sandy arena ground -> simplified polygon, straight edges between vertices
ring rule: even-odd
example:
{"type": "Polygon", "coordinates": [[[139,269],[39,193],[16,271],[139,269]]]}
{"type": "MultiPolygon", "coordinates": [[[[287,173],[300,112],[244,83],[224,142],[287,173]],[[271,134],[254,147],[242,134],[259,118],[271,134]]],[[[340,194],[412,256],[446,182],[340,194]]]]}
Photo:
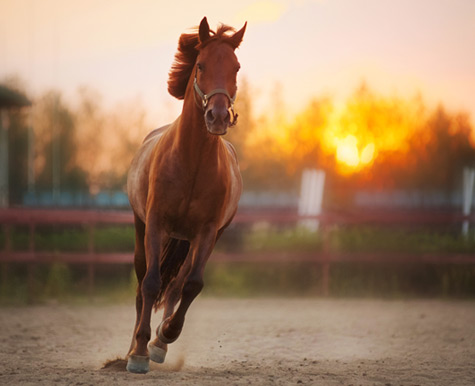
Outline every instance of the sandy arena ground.
{"type": "MultiPolygon", "coordinates": [[[[0,308],[0,385],[9,385],[284,385],[475,385],[475,302],[290,299],[243,300],[198,298],[192,306],[182,335],[178,341],[170,346],[167,361],[164,365],[153,364],[151,372],[145,375],[128,374],[122,365],[101,371],[104,361],[124,355],[128,348],[134,320],[134,305],[82,306],[51,305],[47,306],[0,308]]],[[[160,321],[157,314],[153,320],[153,330],[160,321]]]]}

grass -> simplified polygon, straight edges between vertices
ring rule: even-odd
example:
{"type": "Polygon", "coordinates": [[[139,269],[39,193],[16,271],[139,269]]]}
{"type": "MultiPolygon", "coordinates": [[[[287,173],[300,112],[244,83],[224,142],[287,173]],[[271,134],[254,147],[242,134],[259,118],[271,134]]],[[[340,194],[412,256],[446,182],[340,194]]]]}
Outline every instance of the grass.
{"type": "Polygon", "coordinates": [[[377,229],[373,227],[357,227],[359,228],[336,229],[330,232],[330,246],[333,250],[349,252],[391,252],[414,253],[475,253],[475,237],[466,238],[459,233],[451,232],[444,232],[432,230],[388,229],[377,229]]]}
{"type": "Polygon", "coordinates": [[[134,300],[137,282],[131,264],[110,265],[96,266],[94,277],[93,292],[90,294],[89,279],[87,267],[79,265],[69,265],[61,263],[37,264],[33,265],[19,264],[0,264],[0,274],[2,278],[0,289],[0,304],[6,305],[11,304],[20,304],[41,303],[53,301],[63,303],[82,303],[91,301],[100,302],[129,302],[134,300]]]}
{"type": "MultiPolygon", "coordinates": [[[[391,299],[418,298],[446,298],[471,299],[475,298],[475,266],[397,265],[382,265],[354,263],[336,263],[331,266],[330,275],[330,293],[332,297],[357,298],[365,297],[391,299]]],[[[96,271],[93,294],[89,294],[87,273],[85,269],[75,265],[51,264],[34,267],[32,288],[28,288],[28,267],[17,265],[8,266],[8,274],[0,289],[0,304],[17,304],[42,303],[52,301],[63,303],[84,303],[93,300],[97,303],[114,303],[133,302],[135,297],[136,279],[131,265],[100,267],[96,271]]],[[[218,263],[210,261],[207,266],[205,272],[203,296],[224,297],[310,297],[321,296],[321,271],[318,265],[310,263],[293,264],[289,263],[258,264],[248,263],[218,263]]],[[[6,266],[1,266],[2,275],[6,266]]]]}
{"type": "MultiPolygon", "coordinates": [[[[87,251],[89,247],[89,228],[80,226],[63,228],[56,226],[43,226],[36,229],[34,240],[35,249],[39,251],[63,251],[74,252],[87,251]]],[[[96,251],[100,252],[129,251],[134,251],[135,235],[133,226],[104,226],[102,227],[96,227],[93,231],[93,244],[96,251]]],[[[11,246],[13,250],[19,251],[28,249],[29,243],[29,235],[28,230],[24,227],[15,227],[11,234],[11,246]]],[[[0,235],[0,248],[5,248],[5,234],[3,231],[0,235]]]]}
{"type": "MultiPolygon", "coordinates": [[[[422,229],[362,227],[345,227],[329,229],[324,237],[322,232],[308,230],[302,227],[282,228],[266,226],[257,228],[232,228],[226,231],[216,247],[217,250],[226,251],[258,252],[263,251],[284,251],[297,252],[320,251],[323,247],[326,236],[330,250],[345,252],[396,252],[419,253],[475,253],[475,237],[463,237],[460,232],[428,230],[422,229]]],[[[75,227],[63,228],[51,227],[39,227],[36,231],[34,241],[36,250],[43,251],[87,251],[89,246],[89,230],[85,227],[75,227]]],[[[99,252],[115,252],[133,251],[135,239],[133,226],[104,226],[93,229],[93,241],[94,249],[99,252]]],[[[15,227],[11,233],[12,245],[13,250],[27,250],[29,245],[29,237],[28,230],[23,227],[15,227]]],[[[0,232],[0,248],[5,248],[5,232],[0,232]]]]}
{"type": "MultiPolygon", "coordinates": [[[[417,229],[361,227],[336,228],[328,230],[325,235],[302,228],[281,228],[269,226],[242,228],[236,226],[226,231],[215,249],[223,251],[242,251],[248,253],[264,251],[283,251],[300,252],[322,250],[325,240],[331,250],[346,252],[381,252],[384,259],[384,252],[421,253],[475,253],[475,241],[474,237],[464,238],[458,232],[417,229]]],[[[370,296],[396,298],[408,296],[453,297],[475,297],[475,266],[407,264],[386,264],[382,263],[332,263],[330,274],[330,292],[333,296],[352,297],[370,296]]],[[[314,263],[277,262],[273,263],[218,263],[211,260],[205,271],[205,295],[222,296],[315,296],[321,293],[321,267],[314,263]]],[[[60,301],[81,301],[89,298],[89,278],[86,266],[57,263],[31,266],[23,264],[5,264],[1,265],[0,303],[25,303],[29,301],[41,302],[51,298],[60,301]],[[28,282],[29,275],[34,278],[28,282]]],[[[108,301],[128,301],[134,298],[136,281],[131,264],[96,267],[94,295],[108,301]]],[[[84,227],[42,227],[37,229],[34,242],[37,250],[58,252],[65,251],[88,251],[89,231],[84,227]]],[[[132,252],[134,247],[134,229],[130,226],[104,226],[93,229],[94,250],[101,252],[132,252]]],[[[11,233],[13,250],[27,250],[29,244],[27,228],[15,227],[11,233]]],[[[5,234],[0,232],[0,248],[5,248],[5,234]]]]}

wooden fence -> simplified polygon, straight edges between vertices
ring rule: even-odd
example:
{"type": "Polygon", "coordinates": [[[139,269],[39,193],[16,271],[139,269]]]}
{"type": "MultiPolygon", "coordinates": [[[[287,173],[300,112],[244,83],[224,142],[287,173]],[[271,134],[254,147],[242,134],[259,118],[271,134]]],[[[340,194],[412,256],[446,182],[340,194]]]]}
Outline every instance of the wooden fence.
{"type": "MultiPolygon", "coordinates": [[[[133,214],[129,211],[67,210],[41,209],[14,209],[0,209],[0,222],[4,235],[4,248],[0,250],[0,262],[2,266],[2,275],[8,275],[7,263],[27,263],[29,284],[33,279],[34,266],[39,263],[49,263],[60,262],[70,264],[83,264],[88,266],[89,291],[92,295],[94,286],[95,266],[99,264],[120,264],[133,262],[133,252],[113,252],[103,253],[95,251],[94,240],[94,233],[97,226],[105,224],[118,225],[133,225],[133,214]],[[84,226],[88,233],[87,252],[69,252],[37,251],[35,244],[35,234],[37,227],[46,225],[57,226],[84,226]],[[28,242],[23,250],[13,250],[11,237],[12,227],[21,226],[28,228],[28,242]]],[[[212,256],[213,261],[239,262],[289,262],[298,261],[313,262],[320,265],[322,274],[321,291],[322,295],[328,295],[330,283],[330,264],[338,262],[381,262],[384,256],[384,262],[391,263],[467,264],[475,264],[475,255],[471,254],[436,253],[426,254],[402,253],[374,253],[336,252],[329,249],[325,230],[334,225],[356,225],[371,224],[381,226],[401,225],[414,226],[428,225],[433,226],[453,225],[461,227],[462,222],[467,221],[475,224],[475,215],[465,216],[459,213],[447,212],[357,212],[331,213],[305,218],[299,217],[295,212],[266,212],[238,213],[234,220],[235,224],[251,224],[261,222],[273,224],[295,224],[302,220],[318,220],[323,232],[323,246],[320,251],[310,252],[214,252],[212,256]]]]}

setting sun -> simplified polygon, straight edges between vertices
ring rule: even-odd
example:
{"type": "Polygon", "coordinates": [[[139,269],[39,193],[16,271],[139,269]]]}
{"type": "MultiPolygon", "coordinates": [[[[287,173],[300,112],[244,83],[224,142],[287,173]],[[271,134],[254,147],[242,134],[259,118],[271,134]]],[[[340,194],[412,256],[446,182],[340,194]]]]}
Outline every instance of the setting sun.
{"type": "Polygon", "coordinates": [[[373,143],[369,143],[371,144],[366,145],[361,152],[360,161],[363,164],[370,164],[373,160],[375,152],[375,146],[373,143]]]}
{"type": "Polygon", "coordinates": [[[375,146],[373,143],[369,143],[360,150],[358,146],[358,139],[353,135],[349,134],[343,139],[336,139],[337,146],[336,149],[336,160],[340,163],[353,169],[358,169],[362,167],[371,163],[374,157],[375,150],[375,146]]]}
{"type": "Polygon", "coordinates": [[[356,137],[352,135],[348,135],[342,140],[337,140],[336,159],[340,162],[345,164],[351,167],[357,167],[360,162],[359,152],[357,146],[357,141],[356,137]]]}

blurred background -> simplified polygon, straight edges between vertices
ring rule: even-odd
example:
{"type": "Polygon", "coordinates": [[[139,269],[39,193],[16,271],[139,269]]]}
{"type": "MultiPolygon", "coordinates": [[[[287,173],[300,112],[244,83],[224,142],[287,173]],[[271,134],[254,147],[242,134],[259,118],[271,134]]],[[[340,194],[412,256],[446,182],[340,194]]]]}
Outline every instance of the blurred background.
{"type": "Polygon", "coordinates": [[[236,106],[240,121],[226,137],[237,147],[245,188],[236,219],[220,241],[207,268],[206,292],[213,295],[252,296],[265,295],[294,296],[473,297],[475,293],[475,242],[473,204],[475,169],[475,4],[472,0],[438,1],[317,0],[207,1],[118,1],[0,0],[0,221],[1,301],[6,303],[77,297],[133,298],[135,284],[132,269],[134,231],[125,186],[129,164],[146,133],[177,118],[183,103],[167,95],[167,78],[180,34],[188,31],[206,15],[212,28],[221,22],[239,28],[248,20],[245,38],[237,53],[241,65],[236,106]]]}

